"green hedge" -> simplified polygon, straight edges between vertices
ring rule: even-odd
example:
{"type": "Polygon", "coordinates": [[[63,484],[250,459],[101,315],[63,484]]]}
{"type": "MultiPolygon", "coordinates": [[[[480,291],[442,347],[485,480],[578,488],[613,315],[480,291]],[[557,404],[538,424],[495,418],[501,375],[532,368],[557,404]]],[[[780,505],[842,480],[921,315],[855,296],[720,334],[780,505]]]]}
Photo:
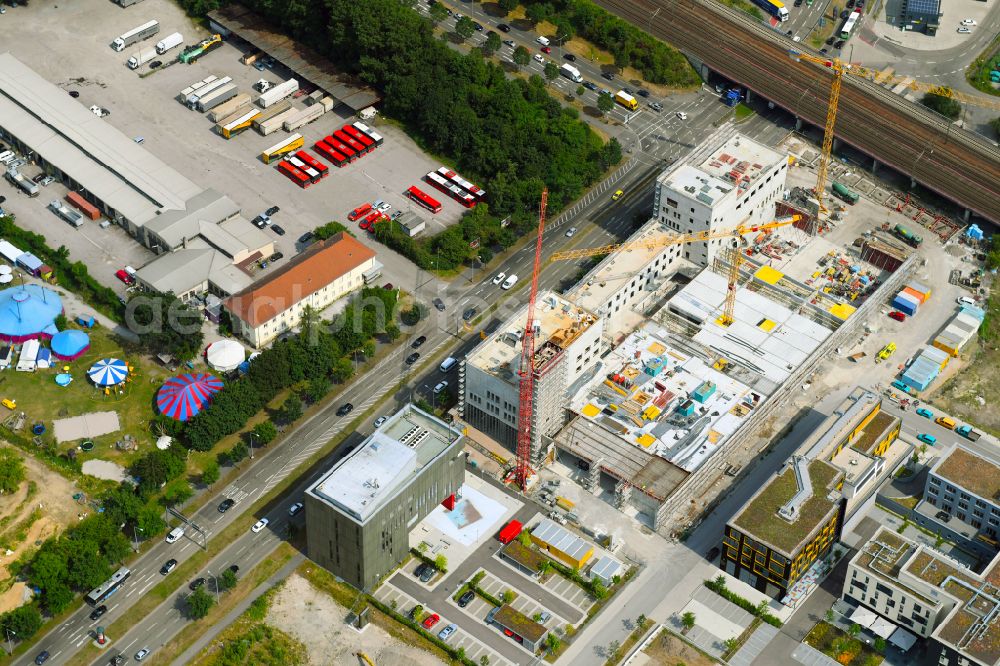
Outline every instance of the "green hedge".
{"type": "Polygon", "coordinates": [[[442,573],[447,573],[447,568],[442,569],[436,564],[435,560],[425,555],[415,548],[411,548],[410,553],[415,557],[434,568],[442,573]]]}
{"type": "Polygon", "coordinates": [[[783,623],[779,618],[768,612],[760,609],[748,600],[733,592],[727,589],[723,581],[719,582],[716,580],[707,580],[703,582],[707,588],[767,623],[778,628],[782,627],[783,623]]]}
{"type": "Polygon", "coordinates": [[[465,666],[480,666],[464,655],[464,651],[461,655],[458,649],[439,639],[436,634],[433,634],[424,629],[420,624],[397,612],[373,597],[368,596],[366,601],[384,613],[402,624],[406,625],[441,649],[453,659],[460,662],[465,666]]]}

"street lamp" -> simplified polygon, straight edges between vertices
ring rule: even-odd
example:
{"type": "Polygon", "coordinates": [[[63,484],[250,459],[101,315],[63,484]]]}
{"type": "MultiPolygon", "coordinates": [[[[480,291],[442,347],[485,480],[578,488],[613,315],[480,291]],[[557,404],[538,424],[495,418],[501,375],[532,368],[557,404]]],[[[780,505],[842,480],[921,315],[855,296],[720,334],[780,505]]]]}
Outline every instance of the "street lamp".
{"type": "Polygon", "coordinates": [[[135,552],[139,552],[139,546],[137,536],[137,531],[145,531],[141,528],[138,528],[135,524],[133,527],[134,544],[135,544],[134,548],[135,552]]]}
{"type": "Polygon", "coordinates": [[[16,632],[13,631],[5,627],[6,635],[7,633],[8,646],[8,650],[11,655],[13,651],[12,648],[12,643],[11,636],[17,636],[16,632]]]}
{"type": "Polygon", "coordinates": [[[254,459],[253,450],[254,452],[253,443],[253,438],[258,436],[256,432],[250,430],[249,434],[250,442],[250,454],[249,456],[252,461],[254,459]]]}

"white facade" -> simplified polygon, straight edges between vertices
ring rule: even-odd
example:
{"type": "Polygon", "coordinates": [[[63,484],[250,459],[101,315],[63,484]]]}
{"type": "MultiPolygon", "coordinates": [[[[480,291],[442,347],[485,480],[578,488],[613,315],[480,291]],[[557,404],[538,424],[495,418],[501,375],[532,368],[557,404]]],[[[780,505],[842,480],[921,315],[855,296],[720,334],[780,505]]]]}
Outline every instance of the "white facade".
{"type": "MultiPolygon", "coordinates": [[[[775,217],[775,205],[782,197],[785,187],[788,163],[787,155],[779,153],[739,134],[713,136],[692,153],[688,159],[676,163],[657,178],[653,215],[672,231],[681,234],[690,234],[707,231],[724,231],[742,225],[770,223],[775,217]]],[[[729,237],[684,245],[683,257],[700,266],[706,266],[714,260],[718,250],[733,242],[729,237]]]]}

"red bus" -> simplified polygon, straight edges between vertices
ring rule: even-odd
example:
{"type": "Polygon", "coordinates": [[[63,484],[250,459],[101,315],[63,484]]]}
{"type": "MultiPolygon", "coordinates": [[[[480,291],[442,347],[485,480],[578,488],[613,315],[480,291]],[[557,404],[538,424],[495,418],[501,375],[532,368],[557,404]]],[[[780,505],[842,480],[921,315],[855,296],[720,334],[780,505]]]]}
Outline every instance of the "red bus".
{"type": "Polygon", "coordinates": [[[356,141],[360,143],[369,151],[374,150],[375,148],[374,141],[369,137],[351,125],[345,125],[341,130],[356,141]]]}
{"type": "Polygon", "coordinates": [[[354,122],[352,126],[373,140],[376,146],[381,146],[383,142],[383,137],[379,134],[373,131],[370,127],[363,123],[359,122],[354,122]]]}
{"type": "Polygon", "coordinates": [[[335,150],[344,156],[350,161],[356,160],[359,156],[354,149],[351,148],[339,139],[332,135],[325,137],[324,141],[335,150]]]}
{"type": "Polygon", "coordinates": [[[509,543],[519,536],[523,528],[523,524],[516,520],[512,520],[499,531],[497,539],[503,544],[507,544],[509,543]]]}
{"type": "Polygon", "coordinates": [[[325,157],[332,163],[341,168],[347,165],[348,161],[343,155],[333,149],[323,139],[314,144],[314,149],[319,153],[325,157]]]}
{"type": "Polygon", "coordinates": [[[437,173],[466,192],[472,195],[477,201],[477,202],[485,198],[485,191],[469,181],[466,180],[453,171],[444,167],[440,167],[437,171],[437,173]]]}
{"type": "Polygon", "coordinates": [[[452,184],[448,181],[440,176],[437,172],[430,172],[424,177],[427,182],[439,190],[450,196],[467,208],[473,208],[476,204],[476,200],[472,195],[463,191],[456,185],[452,184]]]}
{"type": "Polygon", "coordinates": [[[311,183],[317,183],[322,177],[319,171],[313,168],[296,156],[290,155],[287,159],[292,165],[304,173],[309,177],[311,183]]]}
{"type": "Polygon", "coordinates": [[[369,149],[362,144],[351,137],[345,132],[341,130],[334,131],[333,136],[343,143],[349,145],[359,156],[359,157],[368,153],[369,149]]]}
{"type": "Polygon", "coordinates": [[[355,221],[370,212],[373,208],[371,204],[367,202],[352,210],[348,215],[348,219],[351,221],[355,221]]]}
{"type": "Polygon", "coordinates": [[[406,192],[406,195],[410,197],[415,202],[436,214],[441,211],[442,207],[440,203],[415,186],[410,186],[406,192]]]}
{"type": "Polygon", "coordinates": [[[306,151],[305,150],[301,150],[296,153],[296,157],[301,160],[309,166],[319,172],[320,178],[324,178],[329,175],[329,170],[327,166],[315,158],[306,151]]]}
{"type": "Polygon", "coordinates": [[[312,183],[310,179],[306,174],[289,162],[285,160],[279,162],[277,167],[284,175],[304,189],[309,187],[312,183]]]}

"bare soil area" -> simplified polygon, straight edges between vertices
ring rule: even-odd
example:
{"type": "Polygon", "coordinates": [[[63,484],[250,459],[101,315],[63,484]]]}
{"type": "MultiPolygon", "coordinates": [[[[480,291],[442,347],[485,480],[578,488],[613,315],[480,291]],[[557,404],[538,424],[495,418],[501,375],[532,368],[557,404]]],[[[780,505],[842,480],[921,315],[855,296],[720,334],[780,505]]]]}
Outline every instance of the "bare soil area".
{"type": "Polygon", "coordinates": [[[647,647],[644,652],[649,658],[648,663],[658,666],[675,666],[682,663],[688,666],[713,666],[717,662],[687,644],[668,631],[664,630],[647,647]]]}
{"type": "Polygon", "coordinates": [[[25,552],[35,548],[46,539],[58,533],[86,510],[71,498],[76,490],[72,482],[18,449],[19,454],[25,460],[26,480],[16,492],[10,495],[0,496],[0,613],[22,605],[27,599],[27,589],[23,583],[13,583],[7,569],[8,565],[19,558],[25,552]]]}
{"type": "Polygon", "coordinates": [[[377,664],[408,664],[412,666],[437,666],[444,663],[433,655],[393,638],[377,626],[370,624],[361,633],[344,625],[347,609],[313,586],[303,577],[295,574],[289,577],[273,599],[265,622],[289,634],[306,645],[310,664],[337,666],[357,666],[359,661],[355,654],[361,650],[377,664]]]}

